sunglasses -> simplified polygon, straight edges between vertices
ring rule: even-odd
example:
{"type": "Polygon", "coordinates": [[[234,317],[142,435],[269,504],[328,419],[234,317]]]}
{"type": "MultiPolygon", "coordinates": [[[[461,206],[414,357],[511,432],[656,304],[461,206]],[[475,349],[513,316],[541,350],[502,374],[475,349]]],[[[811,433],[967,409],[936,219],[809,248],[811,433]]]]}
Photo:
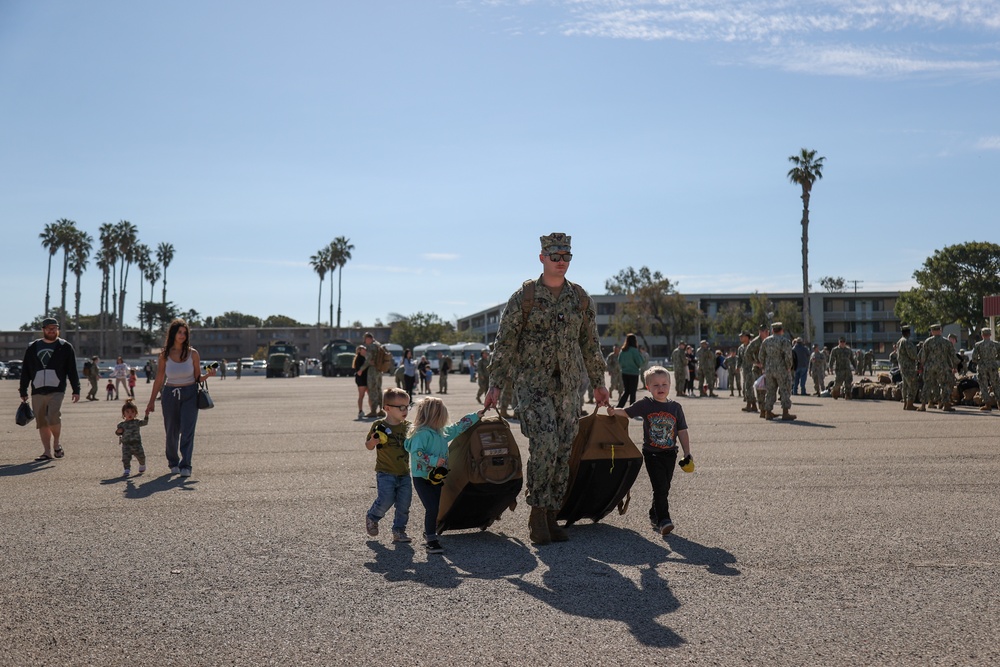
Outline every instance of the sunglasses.
{"type": "Polygon", "coordinates": [[[409,405],[386,405],[386,407],[391,407],[396,408],[404,412],[408,411],[409,409],[409,405]]]}
{"type": "Polygon", "coordinates": [[[551,261],[556,262],[562,261],[567,262],[571,262],[573,255],[567,252],[568,253],[550,253],[548,256],[551,261]]]}

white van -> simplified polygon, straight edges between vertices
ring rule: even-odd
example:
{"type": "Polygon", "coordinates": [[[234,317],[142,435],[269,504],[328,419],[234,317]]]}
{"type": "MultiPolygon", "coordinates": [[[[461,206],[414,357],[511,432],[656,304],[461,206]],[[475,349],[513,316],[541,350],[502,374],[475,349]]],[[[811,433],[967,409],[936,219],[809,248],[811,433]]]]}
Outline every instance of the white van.
{"type": "Polygon", "coordinates": [[[457,372],[468,373],[470,360],[473,365],[477,363],[483,350],[489,350],[489,346],[481,343],[470,342],[456,344],[451,346],[451,353],[453,364],[453,369],[457,372]]]}
{"type": "Polygon", "coordinates": [[[426,357],[432,370],[436,373],[439,369],[439,363],[438,354],[442,353],[449,356],[451,355],[451,346],[437,342],[418,345],[413,348],[414,361],[417,362],[422,355],[426,357]]]}

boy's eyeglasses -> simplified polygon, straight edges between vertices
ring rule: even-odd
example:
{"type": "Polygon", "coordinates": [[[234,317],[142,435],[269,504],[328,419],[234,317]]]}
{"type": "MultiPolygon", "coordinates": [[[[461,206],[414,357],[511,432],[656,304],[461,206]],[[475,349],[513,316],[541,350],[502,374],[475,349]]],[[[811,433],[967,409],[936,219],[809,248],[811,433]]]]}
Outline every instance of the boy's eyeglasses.
{"type": "Polygon", "coordinates": [[[408,411],[409,409],[409,405],[386,405],[386,407],[391,407],[396,408],[404,412],[408,411]]]}
{"type": "Polygon", "coordinates": [[[550,253],[548,256],[551,261],[556,262],[562,261],[569,262],[572,260],[573,255],[570,253],[550,253]]]}

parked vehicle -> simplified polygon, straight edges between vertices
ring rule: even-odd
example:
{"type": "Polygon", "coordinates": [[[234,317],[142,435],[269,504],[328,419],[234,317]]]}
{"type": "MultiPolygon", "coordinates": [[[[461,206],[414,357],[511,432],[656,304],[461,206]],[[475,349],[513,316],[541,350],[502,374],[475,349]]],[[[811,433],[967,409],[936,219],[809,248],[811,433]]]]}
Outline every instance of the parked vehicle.
{"type": "Polygon", "coordinates": [[[481,355],[481,350],[488,350],[490,346],[480,343],[470,342],[456,344],[451,346],[452,368],[456,372],[468,373],[470,360],[473,365],[477,363],[481,355]]]}
{"type": "Polygon", "coordinates": [[[21,375],[22,360],[14,360],[6,362],[7,368],[7,379],[19,379],[21,375]]]}
{"type": "Polygon", "coordinates": [[[393,367],[389,370],[390,374],[401,363],[404,349],[401,345],[392,343],[387,343],[382,346],[389,352],[393,359],[393,367]]]}
{"type": "Polygon", "coordinates": [[[287,341],[276,340],[269,343],[266,367],[266,377],[298,377],[302,371],[299,361],[299,352],[297,346],[287,341]]]}
{"type": "Polygon", "coordinates": [[[348,373],[336,372],[338,355],[349,353],[353,356],[357,345],[346,339],[335,339],[328,342],[321,350],[320,355],[320,359],[322,366],[322,376],[329,377],[348,373]]]}
{"type": "Polygon", "coordinates": [[[418,360],[422,355],[426,356],[432,371],[437,373],[439,369],[439,363],[438,354],[441,353],[451,356],[451,346],[438,342],[416,345],[413,349],[414,358],[418,360]]]}

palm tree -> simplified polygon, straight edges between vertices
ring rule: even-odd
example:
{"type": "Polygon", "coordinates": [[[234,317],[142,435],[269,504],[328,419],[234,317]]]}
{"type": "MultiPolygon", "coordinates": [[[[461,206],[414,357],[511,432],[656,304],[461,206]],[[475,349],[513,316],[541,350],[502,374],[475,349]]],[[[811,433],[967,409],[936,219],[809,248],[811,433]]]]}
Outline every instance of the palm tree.
{"type": "Polygon", "coordinates": [[[815,181],[822,178],[822,170],[824,166],[825,157],[816,157],[816,151],[802,148],[800,154],[789,156],[788,160],[795,166],[786,174],[791,183],[801,185],[803,208],[801,223],[802,227],[802,261],[803,283],[803,336],[807,341],[813,339],[810,322],[808,266],[808,241],[809,207],[810,195],[812,186],[815,181]]]}
{"type": "Polygon", "coordinates": [[[67,219],[61,219],[57,221],[59,226],[57,230],[57,236],[59,240],[59,246],[63,251],[64,256],[63,265],[63,277],[61,285],[61,317],[65,318],[67,313],[66,306],[68,283],[69,261],[73,246],[79,233],[75,222],[67,219]]]}
{"type": "MultiPolygon", "coordinates": [[[[342,271],[344,266],[352,257],[351,251],[355,248],[349,243],[349,239],[340,235],[330,245],[333,264],[338,270],[338,298],[336,327],[339,329],[341,325],[341,291],[342,271]]],[[[332,292],[331,294],[331,320],[332,318],[332,292]]]]}
{"type": "Polygon", "coordinates": [[[69,262],[69,267],[76,277],[75,306],[75,333],[74,344],[79,345],[80,317],[81,287],[81,280],[82,274],[86,268],[93,245],[93,237],[87,232],[79,231],[74,240],[69,262]]]}
{"type": "Polygon", "coordinates": [[[60,247],[59,228],[63,219],[55,222],[46,224],[43,232],[39,234],[43,248],[47,249],[49,253],[45,299],[43,317],[49,316],[50,294],[51,262],[60,247]]]}
{"type": "Polygon", "coordinates": [[[115,229],[113,223],[103,223],[99,229],[99,239],[101,247],[96,259],[97,266],[102,269],[102,293],[100,317],[101,323],[101,357],[107,357],[107,347],[106,332],[110,324],[108,319],[110,304],[117,301],[112,299],[112,291],[115,287],[114,273],[118,255],[117,246],[115,240],[115,229]]]}
{"type": "MultiPolygon", "coordinates": [[[[150,282],[150,297],[149,301],[152,305],[153,300],[153,296],[155,289],[155,282],[161,278],[161,272],[159,266],[156,262],[150,261],[143,277],[150,282]]],[[[150,331],[152,331],[153,323],[154,313],[151,309],[149,312],[149,319],[150,331]]]]}
{"type": "Polygon", "coordinates": [[[146,274],[151,263],[151,250],[147,244],[137,244],[135,251],[135,257],[136,265],[140,273],[139,279],[140,287],[140,312],[139,316],[140,324],[140,331],[144,331],[144,310],[143,305],[144,301],[143,297],[144,281],[146,274]]]}
{"type": "Polygon", "coordinates": [[[115,235],[120,268],[118,276],[119,281],[118,302],[118,321],[119,345],[122,340],[122,335],[124,324],[124,308],[126,296],[127,281],[129,269],[136,258],[136,249],[138,244],[137,227],[128,221],[120,220],[115,226],[115,235]]]}
{"type": "Polygon", "coordinates": [[[163,267],[162,276],[163,281],[162,290],[162,302],[165,308],[167,301],[166,297],[167,285],[167,281],[166,277],[167,269],[174,257],[174,247],[171,243],[162,242],[158,245],[156,253],[157,259],[163,267]]]}
{"type": "Polygon", "coordinates": [[[321,326],[321,302],[323,282],[326,274],[330,267],[329,246],[320,249],[316,254],[311,256],[309,261],[312,268],[319,276],[320,281],[317,311],[317,327],[321,326]]]}

